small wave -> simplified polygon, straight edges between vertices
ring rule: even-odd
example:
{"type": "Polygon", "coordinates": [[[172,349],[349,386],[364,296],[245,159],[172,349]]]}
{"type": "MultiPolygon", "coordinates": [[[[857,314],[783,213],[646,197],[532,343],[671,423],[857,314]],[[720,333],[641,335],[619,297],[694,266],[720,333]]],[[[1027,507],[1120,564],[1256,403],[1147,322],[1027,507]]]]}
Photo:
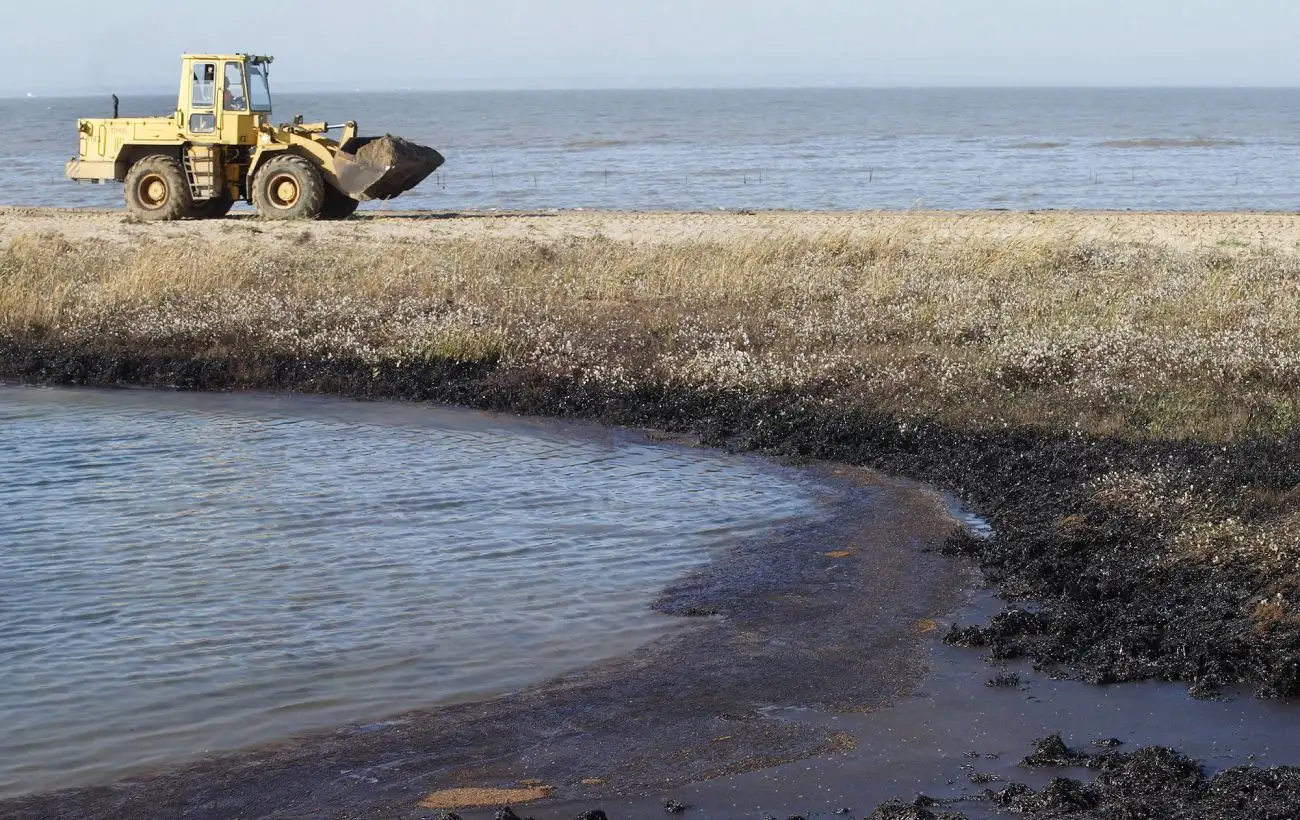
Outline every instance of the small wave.
{"type": "Polygon", "coordinates": [[[1141,149],[1233,147],[1244,145],[1243,141],[1232,139],[1197,138],[1140,138],[1105,141],[1098,145],[1104,148],[1141,149]]]}
{"type": "Polygon", "coordinates": [[[632,141],[624,140],[593,138],[594,139],[579,140],[568,142],[562,147],[566,150],[577,151],[594,150],[606,148],[613,148],[624,147],[633,144],[632,141]]]}
{"type": "Polygon", "coordinates": [[[1015,143],[1005,146],[1006,148],[1014,150],[1048,150],[1066,147],[1070,144],[1065,142],[1043,141],[1031,141],[1027,142],[1015,143]]]}

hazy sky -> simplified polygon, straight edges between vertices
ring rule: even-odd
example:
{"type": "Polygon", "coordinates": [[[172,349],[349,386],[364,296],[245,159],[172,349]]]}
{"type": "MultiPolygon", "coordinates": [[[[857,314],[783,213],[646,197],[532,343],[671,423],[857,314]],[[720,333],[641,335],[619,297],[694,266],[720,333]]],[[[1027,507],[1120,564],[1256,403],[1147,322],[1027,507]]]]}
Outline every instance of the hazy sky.
{"type": "Polygon", "coordinates": [[[0,94],[132,91],[147,88],[170,92],[178,80],[177,56],[184,51],[251,51],[276,55],[273,78],[278,87],[305,86],[345,89],[598,87],[723,85],[1300,85],[1300,0],[504,0],[247,0],[243,2],[155,0],[1,0],[0,94]]]}

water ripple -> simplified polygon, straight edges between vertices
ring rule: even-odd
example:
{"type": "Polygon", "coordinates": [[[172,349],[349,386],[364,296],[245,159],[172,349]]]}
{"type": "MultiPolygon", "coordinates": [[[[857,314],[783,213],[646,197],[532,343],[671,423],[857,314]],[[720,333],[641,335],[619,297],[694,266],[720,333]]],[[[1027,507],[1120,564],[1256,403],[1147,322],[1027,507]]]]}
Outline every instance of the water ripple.
{"type": "Polygon", "coordinates": [[[797,482],[752,460],[465,412],[407,406],[261,397],[0,388],[0,599],[0,795],[105,781],[146,766],[477,695],[508,690],[633,648],[671,626],[647,607],[657,590],[731,540],[814,508],[811,494],[797,482]]]}

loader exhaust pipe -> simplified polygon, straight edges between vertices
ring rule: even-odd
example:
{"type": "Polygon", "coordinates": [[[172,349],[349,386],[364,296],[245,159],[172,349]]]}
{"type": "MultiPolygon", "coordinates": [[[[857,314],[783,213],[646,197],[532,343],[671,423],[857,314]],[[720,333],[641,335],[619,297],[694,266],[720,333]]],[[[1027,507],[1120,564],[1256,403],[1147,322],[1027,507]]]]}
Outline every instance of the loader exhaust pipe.
{"type": "Polygon", "coordinates": [[[119,100],[118,96],[114,94],[115,95],[111,95],[113,108],[113,118],[115,119],[119,118],[119,100]]]}

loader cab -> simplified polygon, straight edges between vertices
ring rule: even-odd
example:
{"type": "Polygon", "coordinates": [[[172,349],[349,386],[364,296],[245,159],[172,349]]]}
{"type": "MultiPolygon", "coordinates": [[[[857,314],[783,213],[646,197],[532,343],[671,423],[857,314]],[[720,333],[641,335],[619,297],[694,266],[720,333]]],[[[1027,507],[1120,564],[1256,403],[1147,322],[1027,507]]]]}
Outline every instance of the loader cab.
{"type": "Polygon", "coordinates": [[[182,60],[182,75],[176,115],[177,125],[188,139],[199,144],[241,145],[250,146],[255,145],[259,127],[270,119],[271,101],[268,77],[271,57],[235,55],[185,55],[182,60]]]}

